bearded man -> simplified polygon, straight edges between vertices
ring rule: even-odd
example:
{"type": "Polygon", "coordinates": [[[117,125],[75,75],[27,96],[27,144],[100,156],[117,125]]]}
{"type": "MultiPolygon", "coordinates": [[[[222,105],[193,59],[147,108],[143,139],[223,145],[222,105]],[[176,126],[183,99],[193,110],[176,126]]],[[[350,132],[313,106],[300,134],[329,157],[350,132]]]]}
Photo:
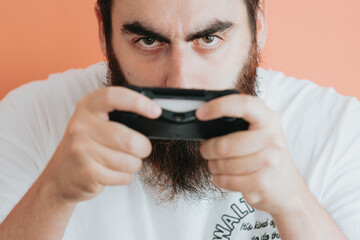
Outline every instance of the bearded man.
{"type": "Polygon", "coordinates": [[[354,98],[340,96],[331,89],[323,89],[310,82],[286,77],[281,74],[259,68],[260,54],[266,39],[266,1],[252,0],[154,0],[98,0],[95,6],[101,48],[108,61],[96,64],[84,70],[71,70],[65,73],[50,76],[48,80],[31,83],[12,92],[0,103],[0,187],[1,191],[0,234],[1,239],[196,239],[327,239],[356,239],[360,228],[360,183],[357,179],[360,173],[360,125],[360,103],[354,98]],[[152,140],[120,123],[109,121],[108,113],[114,110],[130,111],[151,119],[157,119],[163,111],[155,102],[140,94],[123,87],[126,83],[138,86],[218,90],[236,88],[241,94],[230,95],[207,102],[197,109],[196,116],[201,122],[224,117],[241,117],[249,122],[249,130],[236,132],[204,141],[152,140]]]}

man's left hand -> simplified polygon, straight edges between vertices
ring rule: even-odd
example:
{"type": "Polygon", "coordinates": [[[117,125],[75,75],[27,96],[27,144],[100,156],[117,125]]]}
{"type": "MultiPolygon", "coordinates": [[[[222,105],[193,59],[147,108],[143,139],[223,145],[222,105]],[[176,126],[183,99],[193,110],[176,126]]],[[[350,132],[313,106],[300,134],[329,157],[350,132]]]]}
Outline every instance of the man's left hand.
{"type": "Polygon", "coordinates": [[[242,118],[250,123],[248,131],[241,131],[208,140],[203,143],[200,150],[203,157],[208,160],[209,169],[213,176],[213,182],[219,187],[233,191],[241,192],[248,203],[253,207],[276,215],[285,213],[294,210],[302,204],[301,199],[309,193],[307,186],[295,166],[290,154],[285,136],[282,129],[279,115],[270,109],[263,103],[255,97],[246,95],[234,94],[212,100],[199,108],[196,113],[198,119],[204,121],[210,120],[223,117],[231,117],[242,118]]]}

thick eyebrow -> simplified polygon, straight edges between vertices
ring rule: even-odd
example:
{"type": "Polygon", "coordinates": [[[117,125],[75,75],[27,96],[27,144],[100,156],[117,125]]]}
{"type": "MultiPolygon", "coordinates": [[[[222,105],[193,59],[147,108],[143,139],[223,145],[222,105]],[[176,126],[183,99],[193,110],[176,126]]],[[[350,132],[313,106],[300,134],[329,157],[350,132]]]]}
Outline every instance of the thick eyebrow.
{"type": "Polygon", "coordinates": [[[234,26],[234,24],[228,21],[224,21],[216,20],[215,21],[211,23],[202,30],[193,33],[186,37],[186,41],[192,41],[194,40],[205,36],[223,32],[228,29],[229,29],[234,26]]]}
{"type": "Polygon", "coordinates": [[[135,22],[123,25],[122,31],[127,34],[134,34],[142,36],[147,36],[153,38],[158,41],[167,43],[171,43],[170,42],[169,38],[164,35],[163,34],[144,26],[140,23],[140,22],[136,21],[135,22]]]}
{"type": "MultiPolygon", "coordinates": [[[[158,41],[168,43],[170,43],[170,38],[161,33],[157,31],[145,26],[136,20],[135,22],[126,24],[123,25],[122,31],[126,34],[134,34],[142,36],[147,36],[153,38],[158,41]]],[[[221,32],[223,32],[228,29],[229,29],[235,25],[229,21],[225,21],[215,20],[203,29],[199,31],[192,33],[187,36],[185,40],[188,42],[205,36],[210,35],[221,32]]]]}

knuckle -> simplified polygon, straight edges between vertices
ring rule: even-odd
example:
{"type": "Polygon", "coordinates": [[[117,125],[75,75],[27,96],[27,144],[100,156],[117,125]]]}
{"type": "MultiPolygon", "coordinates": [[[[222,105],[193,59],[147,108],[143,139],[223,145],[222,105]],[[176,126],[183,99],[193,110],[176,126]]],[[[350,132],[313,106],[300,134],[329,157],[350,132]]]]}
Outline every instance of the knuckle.
{"type": "Polygon", "coordinates": [[[283,150],[285,146],[284,141],[284,140],[281,135],[280,135],[278,131],[272,130],[271,130],[266,134],[268,135],[265,141],[265,143],[266,145],[271,147],[275,149],[282,150],[283,150]]]}
{"type": "Polygon", "coordinates": [[[208,165],[209,171],[213,174],[214,174],[218,173],[218,169],[217,164],[218,164],[216,160],[212,161],[208,161],[208,165]]]}
{"type": "Polygon", "coordinates": [[[265,165],[268,167],[272,167],[272,168],[276,167],[280,164],[280,160],[281,156],[279,152],[280,151],[274,150],[269,150],[267,156],[265,160],[265,165]]]}
{"type": "Polygon", "coordinates": [[[274,139],[271,146],[272,150],[272,155],[280,156],[278,155],[282,154],[280,153],[286,150],[287,148],[286,144],[282,139],[278,138],[274,139]]]}
{"type": "Polygon", "coordinates": [[[90,193],[91,194],[95,194],[99,193],[100,190],[102,186],[100,184],[92,183],[93,184],[88,184],[86,188],[86,192],[90,193]]]}
{"type": "Polygon", "coordinates": [[[83,164],[83,165],[78,171],[79,176],[83,183],[84,183],[83,188],[85,191],[93,193],[97,192],[98,186],[94,178],[95,174],[94,169],[95,168],[91,166],[91,164],[86,163],[88,164],[83,164]]]}
{"type": "Polygon", "coordinates": [[[229,146],[228,142],[225,138],[221,138],[217,140],[216,140],[214,148],[215,152],[221,157],[223,158],[226,157],[229,151],[229,146]]]}
{"type": "Polygon", "coordinates": [[[103,100],[106,105],[111,105],[113,101],[113,92],[111,88],[103,88],[102,91],[103,91],[102,94],[103,100]]]}
{"type": "Polygon", "coordinates": [[[123,169],[121,169],[125,172],[132,172],[133,167],[129,159],[126,159],[123,163],[123,169]]]}
{"type": "Polygon", "coordinates": [[[102,187],[100,184],[92,184],[88,185],[88,186],[86,190],[87,192],[93,195],[97,194],[101,191],[102,187]]]}
{"type": "Polygon", "coordinates": [[[219,160],[215,160],[214,163],[214,170],[217,172],[223,172],[225,169],[225,161],[219,160]]]}
{"type": "Polygon", "coordinates": [[[145,138],[142,144],[138,144],[141,146],[142,151],[140,153],[139,151],[139,156],[142,158],[148,157],[151,154],[152,150],[152,145],[149,139],[145,138]]]}
{"type": "Polygon", "coordinates": [[[141,157],[139,158],[144,158],[149,156],[151,154],[152,150],[152,145],[149,139],[145,138],[144,139],[142,138],[139,142],[138,140],[138,145],[137,156],[141,157]]]}
{"type": "Polygon", "coordinates": [[[214,163],[212,161],[208,161],[207,167],[208,167],[209,172],[213,174],[214,172],[215,174],[214,169],[214,163]]]}
{"type": "Polygon", "coordinates": [[[140,170],[142,165],[142,163],[140,159],[134,158],[129,158],[125,160],[123,164],[123,171],[130,173],[134,173],[140,170]]]}
{"type": "Polygon", "coordinates": [[[136,159],[134,162],[133,172],[137,172],[141,170],[142,166],[143,163],[141,159],[136,159]]]}
{"type": "Polygon", "coordinates": [[[257,205],[260,201],[261,203],[262,198],[261,200],[261,195],[257,192],[251,192],[253,193],[248,193],[245,197],[246,201],[251,205],[256,206],[256,203],[257,205]]]}
{"type": "Polygon", "coordinates": [[[284,147],[283,141],[278,137],[276,136],[274,136],[270,138],[270,144],[268,145],[272,146],[273,149],[282,150],[284,147]]]}
{"type": "MultiPolygon", "coordinates": [[[[225,114],[226,112],[226,107],[227,107],[223,101],[218,101],[220,102],[217,102],[216,106],[216,110],[217,112],[221,114],[225,114]]],[[[213,108],[211,109],[214,109],[215,107],[213,108]]]]}
{"type": "Polygon", "coordinates": [[[147,105],[146,106],[146,102],[145,104],[140,97],[136,97],[138,98],[134,98],[132,102],[133,107],[136,111],[141,112],[146,111],[145,109],[147,105]]]}
{"type": "Polygon", "coordinates": [[[87,175],[91,180],[95,175],[97,171],[97,166],[96,168],[95,164],[91,164],[91,162],[87,161],[85,161],[82,168],[83,174],[87,175]]]}
{"type": "Polygon", "coordinates": [[[203,142],[200,146],[200,149],[199,150],[202,157],[206,159],[208,158],[207,154],[207,150],[205,150],[209,147],[208,146],[207,142],[203,142]]]}
{"type": "Polygon", "coordinates": [[[88,146],[86,142],[82,136],[76,135],[73,139],[73,141],[71,145],[70,146],[70,151],[73,155],[78,156],[83,154],[84,153],[88,151],[88,146]]]}
{"type": "Polygon", "coordinates": [[[69,136],[73,137],[78,136],[78,135],[83,133],[86,132],[86,125],[82,123],[75,121],[74,123],[73,121],[71,125],[69,125],[67,132],[69,136]]]}
{"type": "Polygon", "coordinates": [[[124,175],[120,178],[119,183],[121,185],[127,185],[132,183],[133,179],[133,175],[131,174],[126,174],[124,175]]]}
{"type": "Polygon", "coordinates": [[[225,176],[219,175],[217,176],[216,177],[215,175],[214,180],[218,186],[223,187],[225,188],[227,185],[227,180],[225,176]]]}
{"type": "Polygon", "coordinates": [[[257,187],[255,188],[258,192],[262,192],[261,193],[266,191],[268,183],[269,183],[267,179],[264,175],[261,175],[257,177],[252,181],[254,181],[254,185],[257,187]]]}
{"type": "Polygon", "coordinates": [[[137,143],[135,135],[131,133],[130,133],[124,138],[123,142],[124,140],[124,146],[126,151],[130,153],[134,153],[135,152],[137,143]]]}
{"type": "Polygon", "coordinates": [[[149,139],[146,138],[130,130],[127,134],[118,135],[121,136],[120,142],[121,140],[124,149],[123,150],[128,153],[134,155],[138,157],[144,158],[150,155],[152,151],[152,145],[149,139]]]}

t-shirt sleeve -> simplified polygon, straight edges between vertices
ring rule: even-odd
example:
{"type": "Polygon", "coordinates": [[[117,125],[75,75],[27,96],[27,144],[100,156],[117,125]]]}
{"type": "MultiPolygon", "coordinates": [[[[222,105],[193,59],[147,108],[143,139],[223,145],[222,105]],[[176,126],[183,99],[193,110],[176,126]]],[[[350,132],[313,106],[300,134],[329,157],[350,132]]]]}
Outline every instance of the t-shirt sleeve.
{"type": "Polygon", "coordinates": [[[354,98],[349,98],[346,103],[340,114],[337,122],[333,127],[331,135],[327,142],[328,142],[326,150],[330,167],[325,179],[321,202],[349,240],[359,239],[360,235],[360,103],[354,98]]]}
{"type": "Polygon", "coordinates": [[[46,164],[47,152],[43,150],[47,148],[46,140],[48,132],[46,129],[46,124],[41,116],[45,114],[40,103],[36,102],[36,95],[31,86],[27,84],[9,93],[0,103],[0,223],[3,221],[13,208],[35,181],[43,169],[46,164]]]}
{"type": "Polygon", "coordinates": [[[0,222],[2,222],[39,176],[51,158],[63,136],[67,125],[73,113],[78,100],[99,88],[104,86],[107,71],[106,63],[102,62],[90,66],[86,69],[71,69],[63,73],[51,74],[46,81],[35,81],[22,86],[11,92],[0,103],[0,222]]]}

